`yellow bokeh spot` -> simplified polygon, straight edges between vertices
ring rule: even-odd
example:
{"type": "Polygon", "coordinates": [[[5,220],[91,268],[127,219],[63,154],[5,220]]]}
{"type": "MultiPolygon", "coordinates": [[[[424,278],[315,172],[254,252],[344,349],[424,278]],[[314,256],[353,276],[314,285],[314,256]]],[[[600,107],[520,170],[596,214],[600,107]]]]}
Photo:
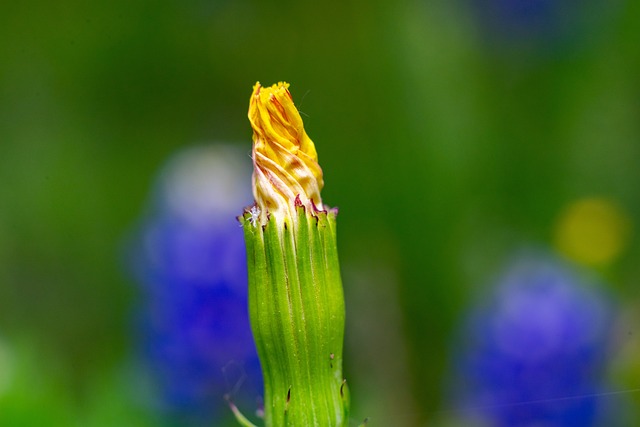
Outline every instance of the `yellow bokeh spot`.
{"type": "Polygon", "coordinates": [[[559,216],[555,231],[555,243],[558,250],[566,256],[581,264],[597,267],[604,266],[614,261],[624,248],[630,236],[631,226],[630,220],[617,204],[610,200],[603,198],[585,198],[570,203],[559,216]]]}

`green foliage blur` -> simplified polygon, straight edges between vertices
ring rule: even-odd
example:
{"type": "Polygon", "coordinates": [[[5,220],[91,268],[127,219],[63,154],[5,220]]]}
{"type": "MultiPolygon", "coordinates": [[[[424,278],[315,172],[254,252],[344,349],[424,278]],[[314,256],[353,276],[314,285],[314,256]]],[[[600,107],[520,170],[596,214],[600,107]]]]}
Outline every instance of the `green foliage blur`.
{"type": "MultiPolygon", "coordinates": [[[[421,425],[442,420],[443,384],[449,364],[450,341],[462,310],[483,292],[484,284],[509,253],[525,244],[552,248],[558,215],[572,200],[601,196],[621,207],[633,227],[640,225],[640,3],[620,0],[575,29],[574,37],[556,42],[525,43],[489,37],[467,1],[351,2],[163,1],[66,2],[4,2],[0,7],[0,426],[154,426],[161,420],[140,405],[128,373],[136,290],[123,265],[123,240],[141,213],[157,170],[175,150],[201,141],[225,141],[245,147],[250,162],[251,132],[246,115],[252,84],[288,81],[310,137],[315,141],[325,176],[324,202],[340,208],[339,241],[347,304],[347,356],[345,372],[351,386],[353,420],[371,416],[370,425],[421,425]]],[[[625,307],[640,307],[640,242],[631,230],[617,259],[596,268],[625,307]]],[[[613,381],[620,390],[640,388],[640,353],[618,365],[612,356],[613,381]]],[[[630,316],[623,333],[640,350],[639,316],[630,316]]],[[[640,406],[638,393],[628,392],[617,399],[640,406]]]]}

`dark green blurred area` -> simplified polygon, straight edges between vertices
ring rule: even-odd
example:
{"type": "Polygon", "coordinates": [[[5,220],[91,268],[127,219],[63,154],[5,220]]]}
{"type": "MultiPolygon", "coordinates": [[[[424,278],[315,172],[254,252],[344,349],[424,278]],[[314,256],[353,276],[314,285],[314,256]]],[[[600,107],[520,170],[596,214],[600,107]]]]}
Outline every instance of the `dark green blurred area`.
{"type": "MultiPolygon", "coordinates": [[[[636,228],[640,222],[640,6],[632,1],[619,1],[577,29],[575,36],[554,46],[491,42],[465,2],[284,2],[275,6],[256,1],[10,2],[0,6],[0,339],[12,377],[2,389],[3,364],[0,356],[0,426],[68,426],[155,425],[156,420],[136,405],[125,369],[132,345],[130,327],[136,292],[123,267],[123,240],[140,214],[157,168],[176,150],[198,141],[223,141],[243,144],[250,162],[251,133],[246,113],[253,83],[286,80],[318,150],[325,177],[324,201],[340,208],[339,238],[348,310],[347,374],[352,389],[354,418],[364,418],[383,399],[404,396],[405,411],[397,425],[423,425],[441,409],[450,338],[462,309],[483,291],[480,287],[508,253],[523,244],[552,245],[555,220],[566,204],[580,197],[603,196],[622,206],[636,228]],[[397,329],[370,331],[371,342],[361,336],[376,315],[397,320],[397,329]],[[389,362],[391,375],[376,378],[389,362]],[[397,309],[384,305],[397,300],[397,309]]],[[[633,234],[620,257],[600,271],[620,300],[637,306],[640,246],[633,234]]],[[[619,384],[630,389],[640,386],[639,364],[619,384]]],[[[620,399],[640,399],[631,392],[620,399]]],[[[638,325],[627,326],[638,335],[638,325]]]]}

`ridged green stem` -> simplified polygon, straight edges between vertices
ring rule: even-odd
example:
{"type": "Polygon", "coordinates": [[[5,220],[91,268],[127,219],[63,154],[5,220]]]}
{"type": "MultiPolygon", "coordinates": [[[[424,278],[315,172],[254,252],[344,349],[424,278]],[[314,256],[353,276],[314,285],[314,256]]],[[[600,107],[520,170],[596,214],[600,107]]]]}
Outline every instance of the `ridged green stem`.
{"type": "Polygon", "coordinates": [[[342,375],[342,360],[345,316],[344,299],[340,274],[336,242],[336,210],[309,213],[302,207],[297,207],[297,220],[280,224],[270,219],[264,227],[250,220],[250,213],[241,218],[246,240],[249,278],[249,309],[253,333],[261,363],[265,387],[264,405],[265,425],[269,427],[296,426],[341,427],[347,425],[349,400],[347,387],[342,375]]]}

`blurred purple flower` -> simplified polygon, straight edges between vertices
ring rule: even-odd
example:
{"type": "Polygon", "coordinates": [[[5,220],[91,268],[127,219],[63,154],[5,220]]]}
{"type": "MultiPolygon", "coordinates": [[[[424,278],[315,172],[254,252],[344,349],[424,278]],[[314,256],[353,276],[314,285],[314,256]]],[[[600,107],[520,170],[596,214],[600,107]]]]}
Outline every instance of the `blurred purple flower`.
{"type": "Polygon", "coordinates": [[[606,364],[612,321],[611,305],[591,283],[586,283],[567,267],[547,260],[525,259],[515,264],[501,280],[487,304],[473,312],[466,321],[462,341],[459,345],[457,357],[458,388],[455,394],[457,401],[456,410],[496,426],[586,427],[596,425],[599,419],[602,400],[596,396],[604,391],[603,375],[606,364]]]}
{"type": "Polygon", "coordinates": [[[138,316],[142,357],[150,372],[149,377],[154,388],[159,391],[157,399],[165,418],[176,425],[214,425],[213,421],[228,418],[230,413],[224,402],[224,395],[229,393],[237,403],[256,407],[257,398],[262,394],[262,377],[248,319],[246,258],[242,231],[235,217],[251,202],[249,161],[229,146],[199,146],[182,152],[170,162],[161,175],[155,192],[151,210],[143,220],[131,248],[132,269],[142,289],[142,302],[138,316]]]}
{"type": "Polygon", "coordinates": [[[526,46],[544,48],[553,48],[574,44],[579,44],[591,38],[596,27],[604,22],[603,18],[611,15],[619,2],[606,2],[599,0],[470,0],[475,15],[482,30],[493,42],[521,47],[526,46]]]}

